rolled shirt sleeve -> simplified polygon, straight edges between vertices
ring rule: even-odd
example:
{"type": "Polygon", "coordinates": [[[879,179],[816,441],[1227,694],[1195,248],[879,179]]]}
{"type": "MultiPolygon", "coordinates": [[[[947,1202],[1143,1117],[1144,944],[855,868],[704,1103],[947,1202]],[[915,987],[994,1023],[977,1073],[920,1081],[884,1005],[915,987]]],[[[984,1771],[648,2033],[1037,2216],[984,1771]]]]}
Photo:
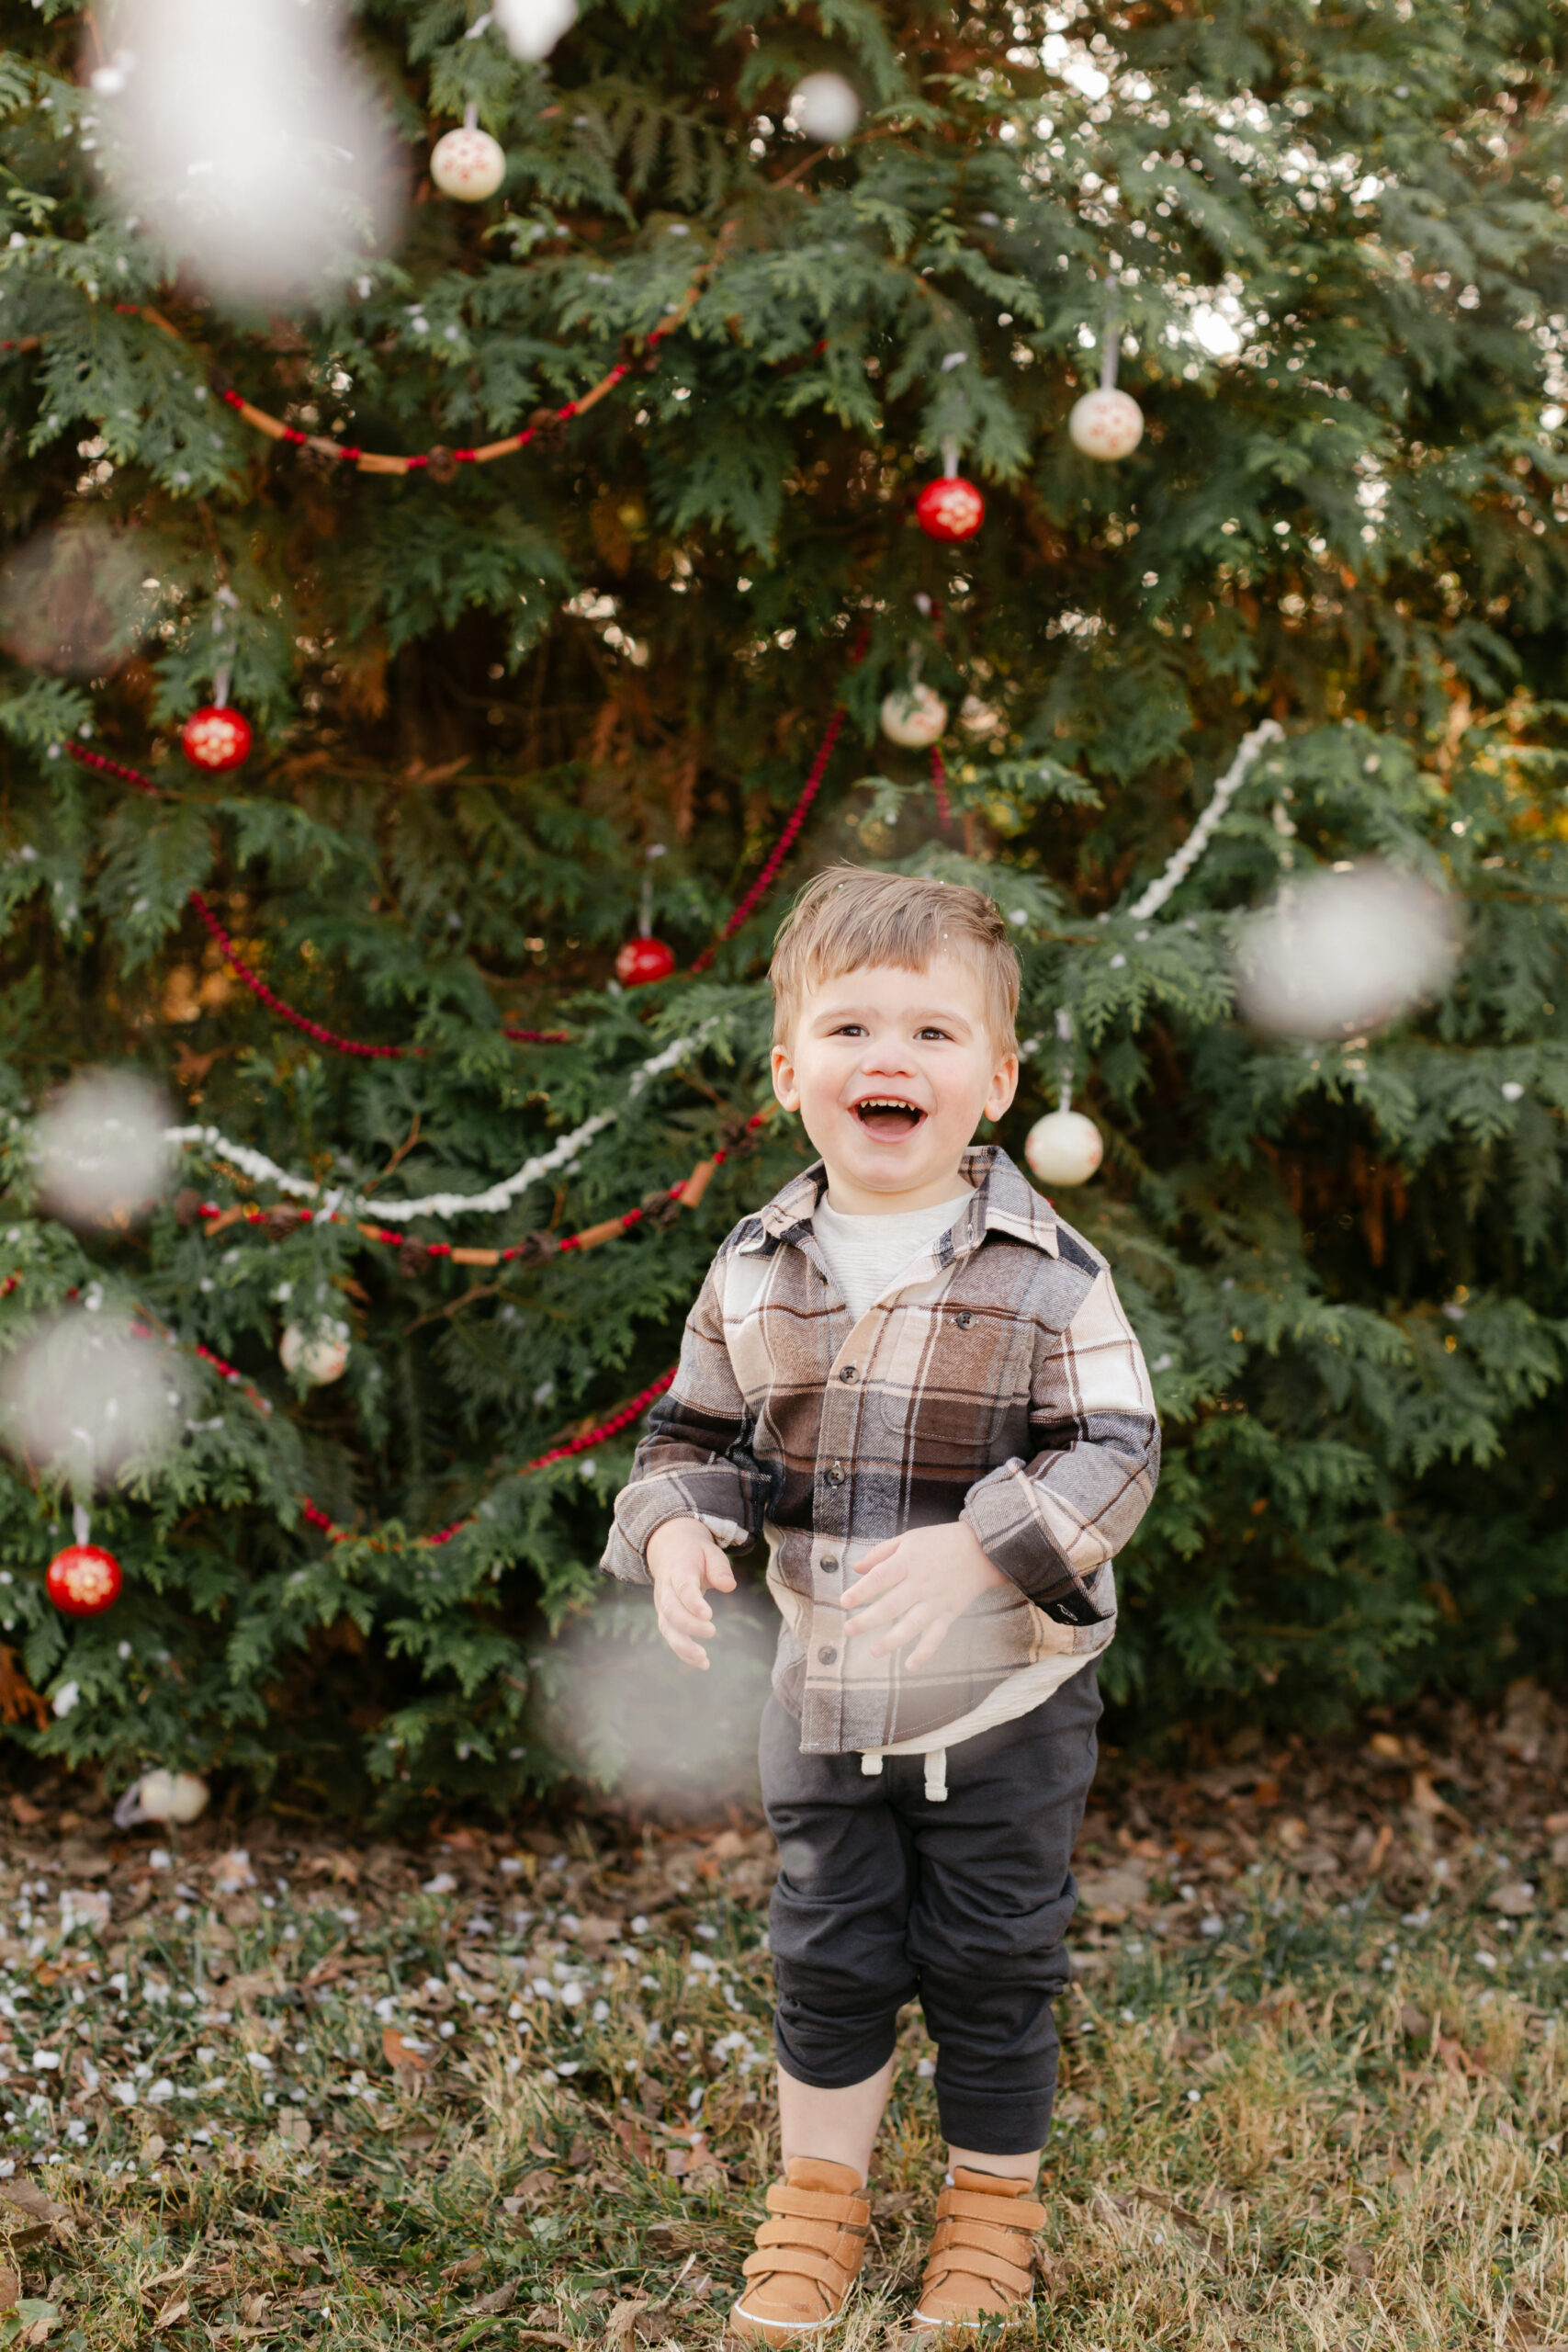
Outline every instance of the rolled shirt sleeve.
{"type": "Polygon", "coordinates": [[[724,1548],[741,1548],[759,1539],[768,1481],[750,1453],[751,1417],[737,1381],[724,1336],[720,1286],[725,1255],[721,1251],[686,1322],[676,1380],[650,1412],[628,1482],[616,1498],[614,1522],[600,1566],[627,1582],[648,1583],[647,1545],[658,1527],[673,1518],[696,1518],[724,1548]]]}
{"type": "Polygon", "coordinates": [[[1038,1450],[1029,1461],[1012,1457],[969,1488],[962,1514],[988,1556],[1047,1616],[1083,1627],[1103,1621],[1116,1608],[1111,1563],[1136,1529],[1155,1492],[1159,1468],[1159,1430],[1150,1380],[1139,1345],[1106,1269],[1100,1271],[1055,1345],[1039,1350],[1032,1375],[1030,1429],[1038,1450]]]}

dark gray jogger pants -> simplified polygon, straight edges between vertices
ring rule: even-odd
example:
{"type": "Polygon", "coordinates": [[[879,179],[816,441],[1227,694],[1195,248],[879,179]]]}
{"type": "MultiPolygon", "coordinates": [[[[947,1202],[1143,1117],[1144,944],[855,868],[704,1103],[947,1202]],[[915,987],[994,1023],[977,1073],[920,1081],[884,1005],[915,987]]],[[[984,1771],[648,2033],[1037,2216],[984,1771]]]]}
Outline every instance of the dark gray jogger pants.
{"type": "Polygon", "coordinates": [[[874,2075],[894,2051],[898,2008],[918,1996],[938,2051],[935,2086],[942,2129],[951,2143],[981,2154],[1017,2154],[1043,2145],[1050,2119],[1060,2048],[1050,2005],[1069,1979],[1063,1939],[1077,1899],[1069,1861],[1095,1769],[1100,1703],[1093,1665],[1086,1666],[1032,1713],[962,1743],[948,1754],[946,1802],[927,1799],[922,1757],[886,1757],[880,1775],[864,1774],[859,1756],[802,1755],[797,1723],[774,1697],[763,1713],[760,1747],[762,1793],[782,1860],[769,1915],[777,1996],[775,2040],[781,2067],[795,2080],[822,2088],[847,2087],[874,2075]]]}

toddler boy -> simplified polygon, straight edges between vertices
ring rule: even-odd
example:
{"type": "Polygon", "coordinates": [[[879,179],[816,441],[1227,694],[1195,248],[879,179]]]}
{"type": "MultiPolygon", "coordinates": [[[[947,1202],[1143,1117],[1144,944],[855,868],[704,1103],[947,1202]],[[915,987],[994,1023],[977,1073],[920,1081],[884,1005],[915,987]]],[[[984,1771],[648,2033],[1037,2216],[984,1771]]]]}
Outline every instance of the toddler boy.
{"type": "Polygon", "coordinates": [[[915,2323],[942,2328],[1010,2313],[1031,2299],[1032,2234],[1045,2216],[1031,2195],[1050,2117],[1058,2045],[1050,2006],[1069,1974],[1062,1939],[1077,1897],[1069,1861],[1096,1758],[1096,1660],[1115,1630],[1113,1556],[1135,1529],[1156,1487],[1159,1441],[1149,1377],[1105,1263],[994,1147],[972,1148],[978,1121],[1003,1115],[1016,1093],[1019,963],[993,902],[966,888],[840,866],[809,884],[783,930],[774,955],[773,1089],[821,1156],[728,1237],[688,1321],[677,1380],[654,1409],[617,1508],[604,1566],[653,1587],[660,1634],[678,1657],[702,1668],[715,1623],[705,1592],[735,1588],[726,1551],[766,1539],[769,1586],[784,1619],[761,1741],[761,1788],[782,1861],[771,1907],[784,2180],[772,2186],[732,2324],[741,2339],[788,2346],[837,2320],[864,2253],[869,2155],[890,2088],[899,2006],[918,1996],[938,2050],[934,2088],[950,2161],[915,2323]]]}

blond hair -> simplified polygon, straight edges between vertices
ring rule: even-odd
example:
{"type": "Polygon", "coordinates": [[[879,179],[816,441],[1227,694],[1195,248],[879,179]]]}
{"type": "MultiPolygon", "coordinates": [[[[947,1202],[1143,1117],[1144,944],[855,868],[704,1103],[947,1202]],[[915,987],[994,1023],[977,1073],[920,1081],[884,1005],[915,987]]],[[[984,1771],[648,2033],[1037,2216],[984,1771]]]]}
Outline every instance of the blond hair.
{"type": "Polygon", "coordinates": [[[786,1044],[807,990],[865,966],[888,966],[921,973],[942,955],[958,955],[970,964],[981,982],[990,1038],[1000,1053],[1017,1052],[1015,1026],[1021,983],[1020,962],[993,899],[969,886],[878,872],[846,864],[825,869],[803,889],[778,933],[769,974],[775,1001],[774,1041],[786,1044]]]}

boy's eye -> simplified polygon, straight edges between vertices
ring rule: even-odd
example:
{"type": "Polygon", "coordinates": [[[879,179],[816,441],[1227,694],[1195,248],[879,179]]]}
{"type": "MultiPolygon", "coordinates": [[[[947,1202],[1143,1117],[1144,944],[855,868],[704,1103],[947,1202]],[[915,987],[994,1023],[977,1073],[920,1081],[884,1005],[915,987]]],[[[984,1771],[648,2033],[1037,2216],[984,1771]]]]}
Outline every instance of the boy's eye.
{"type": "Polygon", "coordinates": [[[948,1042],[950,1034],[937,1026],[930,1024],[921,1029],[918,1035],[921,1040],[933,1039],[948,1042]]]}

